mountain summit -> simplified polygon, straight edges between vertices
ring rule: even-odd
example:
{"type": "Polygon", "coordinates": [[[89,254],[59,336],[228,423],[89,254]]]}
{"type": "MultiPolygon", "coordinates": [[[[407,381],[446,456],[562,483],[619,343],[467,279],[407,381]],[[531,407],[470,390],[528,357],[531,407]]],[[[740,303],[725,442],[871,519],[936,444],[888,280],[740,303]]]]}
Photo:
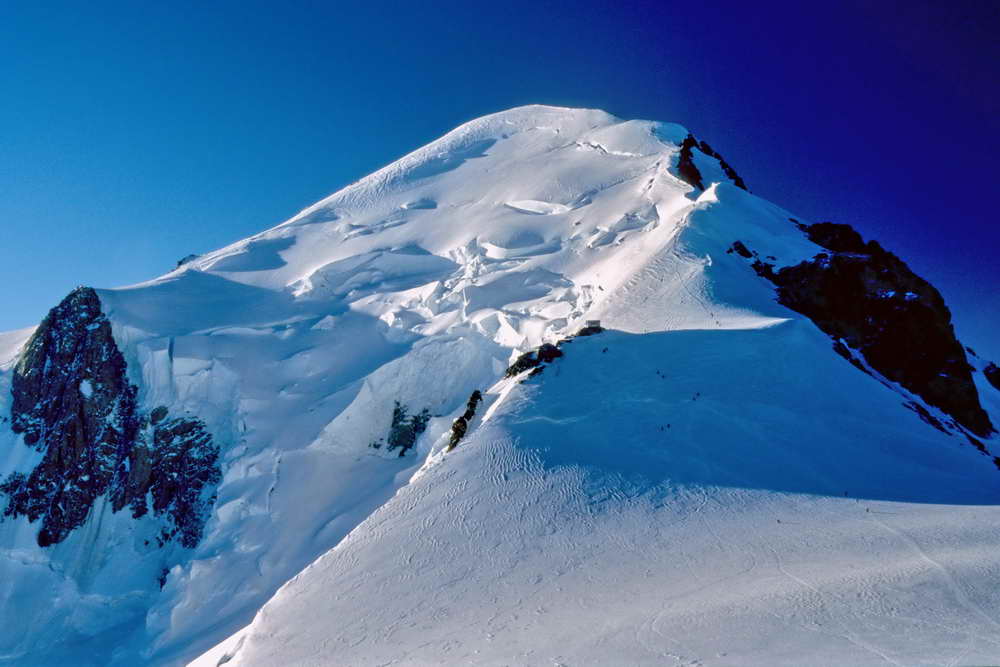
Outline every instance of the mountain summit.
{"type": "Polygon", "coordinates": [[[942,295],[890,251],[843,224],[807,221],[751,194],[742,175],[713,148],[677,124],[621,120],[601,111],[528,106],[474,120],[262,233],[205,255],[186,257],[162,277],[126,288],[74,290],[36,329],[0,335],[1,601],[0,660],[18,664],[362,664],[735,664],[990,662],[997,656],[1000,515],[1000,394],[991,365],[958,342],[942,295]]]}

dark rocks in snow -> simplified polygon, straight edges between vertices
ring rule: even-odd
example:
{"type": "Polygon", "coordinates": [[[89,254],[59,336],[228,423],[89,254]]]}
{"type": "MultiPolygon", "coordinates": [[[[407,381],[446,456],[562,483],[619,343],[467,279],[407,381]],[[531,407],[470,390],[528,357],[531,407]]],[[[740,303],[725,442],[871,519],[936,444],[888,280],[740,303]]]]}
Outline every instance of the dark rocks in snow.
{"type": "Polygon", "coordinates": [[[562,352],[557,346],[547,343],[534,350],[529,351],[519,356],[512,365],[507,368],[505,377],[513,377],[529,369],[536,368],[541,364],[550,362],[556,358],[563,356],[562,352]]]}
{"type": "Polygon", "coordinates": [[[175,269],[178,268],[200,257],[200,255],[196,254],[189,254],[177,261],[175,269]]]}
{"type": "Polygon", "coordinates": [[[562,351],[557,346],[550,344],[544,344],[538,348],[537,355],[540,362],[550,362],[559,357],[563,356],[562,351]]]}
{"type": "Polygon", "coordinates": [[[702,176],[694,162],[692,150],[697,146],[697,140],[690,133],[682,142],[679,153],[678,162],[676,166],[678,174],[681,179],[699,190],[703,190],[702,176]]]}
{"type": "Polygon", "coordinates": [[[10,475],[0,489],[9,498],[4,513],[8,516],[26,515],[31,522],[42,519],[38,542],[42,547],[64,540],[70,531],[83,523],[96,499],[109,489],[121,452],[138,439],[141,427],[136,405],[136,391],[125,378],[125,362],[111,336],[111,326],[103,315],[97,294],[89,288],[77,288],[48,314],[26,345],[12,377],[11,430],[22,435],[25,443],[46,455],[29,475],[10,475]]]}
{"type": "Polygon", "coordinates": [[[584,337],[598,334],[604,332],[605,330],[602,326],[588,326],[581,329],[576,333],[574,337],[584,337]]]}
{"type": "Polygon", "coordinates": [[[118,468],[119,475],[111,495],[115,512],[128,504],[135,519],[144,516],[149,510],[147,497],[151,498],[153,514],[158,516],[168,512],[172,519],[172,526],[161,534],[161,544],[177,536],[184,547],[194,547],[200,539],[204,521],[215,498],[202,492],[214,487],[220,480],[220,473],[217,463],[219,451],[201,420],[186,418],[168,418],[151,426],[151,438],[139,441],[129,452],[127,464],[118,468]]]}
{"type": "Polygon", "coordinates": [[[775,278],[774,268],[774,264],[762,261],[754,255],[755,258],[751,266],[757,275],[774,282],[775,278]]]}
{"type": "Polygon", "coordinates": [[[128,382],[125,362],[112,337],[110,326],[94,289],[78,287],[48,314],[26,345],[12,376],[11,426],[15,433],[23,434],[25,444],[44,454],[31,473],[13,473],[0,486],[0,492],[7,497],[4,516],[26,516],[30,522],[42,521],[37,540],[42,547],[60,542],[84,522],[100,496],[107,496],[115,513],[128,504],[136,518],[147,513],[146,494],[152,492],[154,515],[165,518],[167,539],[177,536],[185,547],[195,547],[212,501],[211,491],[219,480],[218,449],[202,422],[194,418],[167,419],[167,408],[158,408],[148,417],[137,408],[137,388],[128,382]]]}
{"type": "Polygon", "coordinates": [[[841,340],[835,340],[833,346],[834,351],[858,369],[866,374],[871,375],[871,372],[858,360],[847,346],[841,340]]]}
{"type": "Polygon", "coordinates": [[[25,443],[41,451],[56,449],[62,459],[73,457],[90,442],[95,453],[114,452],[120,440],[133,438],[140,424],[132,418],[135,412],[135,391],[125,377],[125,362],[112,338],[110,324],[103,315],[97,294],[90,288],[80,287],[75,290],[48,314],[26,345],[13,374],[11,420],[13,432],[23,434],[25,443]]]}
{"type": "Polygon", "coordinates": [[[753,257],[753,255],[751,252],[741,241],[738,240],[733,243],[731,247],[727,252],[728,253],[734,252],[742,257],[749,259],[753,257]]]}
{"type": "Polygon", "coordinates": [[[730,180],[738,187],[745,190],[748,190],[744,181],[737,173],[723,158],[720,154],[715,151],[705,142],[701,141],[698,146],[702,152],[711,157],[717,159],[723,171],[730,180]]]}
{"type": "Polygon", "coordinates": [[[419,435],[425,431],[431,415],[427,408],[416,414],[410,415],[407,406],[395,401],[388,437],[384,443],[380,440],[369,446],[379,450],[384,444],[387,451],[399,450],[399,456],[403,457],[414,445],[419,435]]]}
{"type": "Polygon", "coordinates": [[[447,451],[453,450],[465,435],[468,429],[468,425],[475,416],[478,404],[483,400],[481,392],[476,390],[471,394],[467,403],[467,407],[463,415],[455,419],[451,428],[451,434],[447,451]]]}
{"type": "Polygon", "coordinates": [[[937,419],[923,406],[916,402],[911,401],[904,404],[905,407],[914,411],[920,418],[923,421],[934,428],[942,432],[947,434],[948,432],[944,425],[937,419]]]}
{"type": "Polygon", "coordinates": [[[451,434],[447,451],[453,450],[465,435],[468,428],[468,420],[464,415],[455,419],[451,428],[451,434]]]}
{"type": "Polygon", "coordinates": [[[984,454],[988,454],[988,450],[982,442],[970,435],[966,433],[966,437],[970,444],[971,444],[979,451],[984,454]]]}
{"type": "Polygon", "coordinates": [[[575,337],[596,335],[606,330],[602,326],[592,324],[583,328],[576,334],[560,340],[556,345],[546,343],[534,350],[529,351],[519,356],[506,370],[505,377],[510,378],[529,370],[527,377],[533,377],[542,373],[544,369],[543,364],[550,363],[564,354],[560,348],[563,344],[571,343],[575,337]]]}
{"type": "Polygon", "coordinates": [[[985,367],[983,372],[985,377],[990,384],[997,389],[1000,390],[1000,367],[993,363],[990,363],[985,367]]]}
{"type": "Polygon", "coordinates": [[[859,352],[870,367],[949,415],[972,433],[985,437],[994,431],[993,425],[981,405],[964,349],[955,336],[950,312],[939,292],[930,284],[912,272],[904,262],[874,241],[864,242],[861,236],[848,225],[825,222],[812,225],[798,225],[811,240],[827,250],[799,264],[775,270],[774,266],[756,259],[752,265],[757,274],[774,283],[780,303],[809,317],[819,328],[841,344],[859,352]]]}
{"type": "Polygon", "coordinates": [[[699,190],[705,190],[702,174],[695,164],[693,152],[696,148],[707,156],[716,159],[725,175],[739,188],[747,190],[746,184],[733,168],[713,149],[704,141],[699,142],[692,134],[688,134],[681,144],[676,167],[678,175],[681,179],[699,190]]]}
{"type": "Polygon", "coordinates": [[[524,371],[537,366],[539,362],[533,351],[530,351],[519,356],[506,370],[505,377],[513,377],[524,371]]]}
{"type": "Polygon", "coordinates": [[[797,224],[798,228],[803,231],[812,242],[831,251],[839,253],[855,253],[864,254],[872,250],[882,250],[875,241],[865,244],[861,235],[849,225],[830,222],[821,222],[810,225],[797,224]]]}

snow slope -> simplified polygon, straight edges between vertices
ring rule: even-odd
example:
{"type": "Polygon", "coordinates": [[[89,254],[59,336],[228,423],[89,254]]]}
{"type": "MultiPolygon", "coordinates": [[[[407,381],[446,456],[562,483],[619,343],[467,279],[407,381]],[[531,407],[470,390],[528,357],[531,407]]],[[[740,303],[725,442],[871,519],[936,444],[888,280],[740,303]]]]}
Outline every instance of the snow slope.
{"type": "MultiPolygon", "coordinates": [[[[696,189],[677,177],[678,154],[687,131],[678,125],[621,120],[600,111],[531,106],[477,119],[320,202],[267,232],[193,259],[152,282],[98,292],[144,409],[162,406],[203,419],[222,448],[222,478],[202,542],[193,550],[149,545],[156,524],[95,508],[85,526],[60,545],[39,550],[24,518],[0,523],[0,660],[20,664],[181,664],[230,636],[203,660],[209,665],[235,650],[237,664],[367,664],[384,661],[590,664],[662,662],[668,653],[685,660],[782,662],[811,654],[815,661],[871,662],[879,652],[906,664],[923,655],[973,663],[997,655],[997,600],[985,583],[995,574],[997,471],[969,444],[931,429],[901,404],[910,398],[845,364],[811,323],[774,302],[774,290],[728,249],[737,239],[787,265],[819,251],[789,221],[789,213],[733,186],[715,159],[693,154],[708,189],[696,189]],[[590,318],[615,331],[566,344],[564,358],[525,384],[500,379],[515,354],[576,331],[590,318]],[[427,429],[404,454],[370,446],[389,439],[396,403],[414,415],[428,411],[427,429]],[[459,448],[445,454],[449,427],[476,388],[487,397],[459,448]]],[[[33,451],[0,427],[0,474],[31,468],[33,451]]],[[[3,336],[3,388],[25,331],[3,336]]]]}
{"type": "Polygon", "coordinates": [[[1000,569],[997,473],[971,446],[962,447],[916,419],[899,418],[899,397],[834,356],[814,353],[824,342],[808,322],[790,321],[768,329],[664,332],[641,335],[613,332],[574,341],[542,375],[496,392],[509,391],[483,425],[453,452],[428,464],[422,474],[339,544],[280,590],[243,634],[231,665],[400,664],[661,665],[666,664],[854,665],[994,664],[1000,654],[1000,569]]]}

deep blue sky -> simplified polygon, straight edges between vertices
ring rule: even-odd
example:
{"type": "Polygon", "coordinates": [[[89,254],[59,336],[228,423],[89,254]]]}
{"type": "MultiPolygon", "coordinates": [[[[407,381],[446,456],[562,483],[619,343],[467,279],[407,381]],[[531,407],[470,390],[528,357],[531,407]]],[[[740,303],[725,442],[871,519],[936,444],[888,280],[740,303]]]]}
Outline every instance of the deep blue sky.
{"type": "Polygon", "coordinates": [[[755,192],[808,218],[849,222],[893,250],[939,287],[955,312],[960,335],[987,355],[1000,359],[1000,231],[996,206],[1000,144],[1000,2],[847,1],[816,9],[815,3],[673,2],[310,3],[306,2],[44,2],[15,0],[4,3],[0,45],[0,331],[34,324],[75,285],[115,286],[147,279],[170,269],[181,255],[209,250],[274,225],[298,210],[471,118],[524,103],[598,107],[620,116],[680,122],[722,152],[755,192]]]}

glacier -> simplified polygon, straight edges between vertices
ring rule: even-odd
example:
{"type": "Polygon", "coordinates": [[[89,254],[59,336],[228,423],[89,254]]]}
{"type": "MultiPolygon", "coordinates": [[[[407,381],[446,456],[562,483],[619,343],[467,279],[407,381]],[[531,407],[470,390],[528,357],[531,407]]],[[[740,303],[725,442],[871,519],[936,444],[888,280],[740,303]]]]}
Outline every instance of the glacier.
{"type": "MultiPolygon", "coordinates": [[[[802,231],[809,222],[748,192],[732,166],[678,124],[620,119],[598,110],[528,106],[477,119],[345,188],[270,230],[184,262],[166,275],[135,286],[96,290],[142,409],[197,418],[219,446],[221,475],[197,546],[156,542],[163,518],[116,512],[107,497],[97,498],[84,523],[55,545],[37,546],[38,524],[16,516],[0,522],[0,662],[15,664],[505,664],[892,664],[987,663],[1000,659],[1000,553],[1000,474],[996,460],[1000,394],[984,375],[989,362],[964,351],[956,372],[986,418],[973,432],[945,403],[938,405],[786,305],[756,264],[790,268],[830,252],[802,231]],[[556,342],[563,355],[510,378],[505,371],[519,354],[556,342]],[[453,450],[452,426],[477,390],[483,397],[453,450]],[[600,320],[604,332],[573,337],[591,320],[600,320]]],[[[7,423],[0,424],[0,477],[33,470],[41,456],[7,423]]],[[[0,335],[0,415],[11,412],[11,387],[31,329],[0,335]]]]}

